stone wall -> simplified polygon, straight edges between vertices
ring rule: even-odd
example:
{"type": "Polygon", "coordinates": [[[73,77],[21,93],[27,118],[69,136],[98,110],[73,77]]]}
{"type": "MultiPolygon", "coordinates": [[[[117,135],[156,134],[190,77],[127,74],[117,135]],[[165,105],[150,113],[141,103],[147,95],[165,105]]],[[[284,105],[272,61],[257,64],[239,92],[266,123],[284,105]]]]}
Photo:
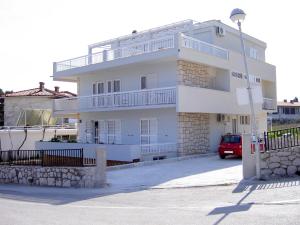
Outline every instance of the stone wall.
{"type": "Polygon", "coordinates": [[[277,150],[266,152],[261,155],[261,172],[262,178],[266,179],[276,177],[292,176],[299,175],[300,173],[300,147],[294,147],[285,149],[279,150],[277,150]]]}
{"type": "Polygon", "coordinates": [[[179,156],[186,155],[201,153],[206,153],[209,149],[209,114],[199,113],[177,113],[177,149],[179,156]]]}
{"type": "Polygon", "coordinates": [[[181,60],[180,60],[178,61],[177,62],[177,84],[182,85],[205,88],[209,88],[211,84],[210,84],[212,77],[210,74],[209,67],[205,65],[201,64],[198,64],[181,60]]]}
{"type": "Polygon", "coordinates": [[[92,188],[97,186],[95,181],[96,167],[51,167],[29,166],[0,166],[0,183],[9,183],[29,185],[45,186],[68,187],[92,188]]]}

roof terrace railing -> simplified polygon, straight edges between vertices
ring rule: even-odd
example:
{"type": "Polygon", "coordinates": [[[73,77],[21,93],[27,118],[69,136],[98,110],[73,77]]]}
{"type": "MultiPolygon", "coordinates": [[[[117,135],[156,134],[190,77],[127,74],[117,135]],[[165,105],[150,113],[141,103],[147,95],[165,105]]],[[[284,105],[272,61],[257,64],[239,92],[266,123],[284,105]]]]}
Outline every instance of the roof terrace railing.
{"type": "MultiPolygon", "coordinates": [[[[175,40],[175,35],[167,36],[161,38],[153,39],[148,40],[143,42],[139,42],[119,48],[104,50],[103,51],[79,57],[58,62],[54,63],[53,72],[58,72],[72,69],[94,64],[102,63],[106,61],[112,61],[118,59],[130,57],[158,51],[162,50],[175,48],[176,45],[175,40]]],[[[188,36],[179,33],[180,38],[178,43],[179,47],[189,48],[194,50],[214,56],[228,61],[229,55],[229,51],[220,47],[210,44],[188,36]]]]}

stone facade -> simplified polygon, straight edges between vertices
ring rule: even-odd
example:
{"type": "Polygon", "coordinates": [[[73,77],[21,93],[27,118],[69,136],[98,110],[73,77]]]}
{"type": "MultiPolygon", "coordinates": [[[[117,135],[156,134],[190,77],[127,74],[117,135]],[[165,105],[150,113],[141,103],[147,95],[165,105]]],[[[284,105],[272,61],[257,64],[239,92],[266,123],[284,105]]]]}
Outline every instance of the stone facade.
{"type": "Polygon", "coordinates": [[[51,167],[29,166],[0,166],[0,183],[9,183],[29,185],[45,186],[68,187],[91,188],[96,187],[96,181],[95,176],[97,167],[51,167]]]}
{"type": "Polygon", "coordinates": [[[209,149],[209,114],[199,113],[177,113],[177,151],[180,156],[201,153],[206,153],[209,149]]]}
{"type": "Polygon", "coordinates": [[[262,178],[267,179],[274,177],[278,177],[291,176],[300,175],[300,147],[291,147],[293,148],[289,148],[281,150],[276,150],[268,152],[263,153],[261,156],[261,172],[262,178]]]}
{"type": "Polygon", "coordinates": [[[194,87],[209,88],[211,85],[211,81],[212,77],[210,74],[209,67],[205,65],[201,64],[198,64],[181,60],[177,61],[177,84],[180,85],[192,86],[194,87]]]}

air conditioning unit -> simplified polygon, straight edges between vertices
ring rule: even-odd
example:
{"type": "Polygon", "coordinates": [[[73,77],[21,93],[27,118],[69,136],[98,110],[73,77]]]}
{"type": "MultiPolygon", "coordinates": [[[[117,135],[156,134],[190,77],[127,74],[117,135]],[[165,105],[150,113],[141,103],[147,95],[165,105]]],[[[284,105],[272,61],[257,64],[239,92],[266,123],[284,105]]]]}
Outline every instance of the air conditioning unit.
{"type": "Polygon", "coordinates": [[[221,37],[225,36],[226,32],[224,28],[219,26],[217,27],[216,28],[216,34],[221,37]]]}

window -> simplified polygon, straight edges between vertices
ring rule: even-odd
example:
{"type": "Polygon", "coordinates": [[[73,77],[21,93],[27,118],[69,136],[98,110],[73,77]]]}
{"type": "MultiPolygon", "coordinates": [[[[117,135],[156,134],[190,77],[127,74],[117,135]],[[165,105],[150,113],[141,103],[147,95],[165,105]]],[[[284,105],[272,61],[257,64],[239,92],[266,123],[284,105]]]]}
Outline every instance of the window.
{"type": "Polygon", "coordinates": [[[104,83],[103,82],[99,82],[97,86],[98,86],[97,90],[98,88],[97,93],[99,94],[103,94],[104,92],[104,83]]]}
{"type": "Polygon", "coordinates": [[[249,125],[250,123],[250,117],[248,116],[240,116],[240,124],[243,125],[249,125]]]}
{"type": "Polygon", "coordinates": [[[114,80],[113,85],[114,83],[114,92],[120,92],[121,87],[120,86],[120,80],[114,80]]]}
{"type": "Polygon", "coordinates": [[[142,119],[140,123],[140,144],[147,144],[156,143],[157,141],[157,120],[156,118],[152,118],[150,119],[142,119]]]}
{"type": "Polygon", "coordinates": [[[141,79],[141,88],[142,90],[147,88],[147,81],[146,83],[147,79],[146,76],[142,76],[141,79]]]}
{"type": "Polygon", "coordinates": [[[107,93],[111,93],[112,91],[112,81],[107,81],[107,93]]]}
{"type": "Polygon", "coordinates": [[[98,132],[100,143],[107,144],[121,144],[121,120],[100,120],[99,123],[99,130],[98,132]]]}
{"type": "Polygon", "coordinates": [[[250,47],[250,52],[249,56],[254,59],[257,59],[257,49],[256,49],[252,47],[250,47]]]}
{"type": "Polygon", "coordinates": [[[107,81],[107,93],[118,92],[122,91],[121,90],[121,81],[119,80],[115,80],[111,81],[107,81]]]}

